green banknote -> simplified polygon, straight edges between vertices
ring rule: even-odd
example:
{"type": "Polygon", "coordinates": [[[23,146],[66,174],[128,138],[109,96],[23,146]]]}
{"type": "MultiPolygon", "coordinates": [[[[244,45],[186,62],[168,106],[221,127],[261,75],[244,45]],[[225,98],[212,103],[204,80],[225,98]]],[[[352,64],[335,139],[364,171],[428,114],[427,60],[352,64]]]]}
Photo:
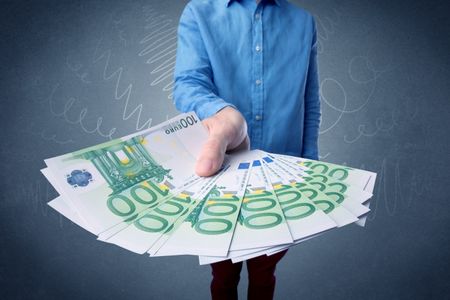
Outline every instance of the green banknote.
{"type": "Polygon", "coordinates": [[[275,157],[275,161],[283,165],[290,172],[297,177],[298,180],[303,180],[315,187],[326,195],[331,198],[337,203],[341,205],[354,215],[360,217],[371,210],[362,204],[368,201],[373,195],[361,189],[349,185],[342,181],[338,180],[333,177],[328,176],[328,174],[317,173],[313,171],[306,171],[293,162],[282,158],[275,157]]]}
{"type": "Polygon", "coordinates": [[[263,159],[267,165],[277,172],[294,186],[298,191],[316,204],[319,209],[320,209],[337,224],[338,228],[357,221],[359,219],[332,198],[333,197],[328,196],[315,186],[310,184],[302,178],[297,176],[282,164],[278,163],[268,156],[263,158],[263,159]]]}
{"type": "Polygon", "coordinates": [[[200,256],[200,264],[207,264],[228,259],[241,254],[241,251],[237,250],[258,248],[290,243],[293,242],[289,229],[282,210],[269,179],[267,172],[259,159],[253,161],[250,176],[243,201],[231,244],[227,257],[200,256]]]}
{"type": "Polygon", "coordinates": [[[235,155],[230,163],[230,166],[224,174],[218,178],[216,184],[209,194],[191,213],[167,241],[154,255],[155,256],[192,254],[193,255],[226,256],[228,252],[240,209],[250,173],[252,159],[247,159],[246,155],[235,155]]]}
{"type": "MultiPolygon", "coordinates": [[[[315,186],[310,184],[302,178],[295,175],[285,166],[276,161],[267,153],[262,153],[262,159],[271,176],[271,180],[276,192],[292,234],[295,240],[293,244],[297,244],[335,227],[339,227],[358,221],[357,217],[350,212],[315,186]],[[315,214],[315,218],[310,217],[315,214]],[[305,229],[310,229],[306,233],[305,229]]],[[[240,251],[233,253],[232,261],[237,262],[264,254],[270,255],[287,248],[290,245],[280,245],[268,248],[253,249],[253,251],[240,251]]]]}
{"type": "Polygon", "coordinates": [[[177,195],[162,203],[153,209],[147,209],[140,213],[138,217],[127,226],[118,232],[103,241],[115,244],[121,247],[136,253],[142,254],[146,252],[161,238],[165,235],[169,235],[177,229],[179,224],[177,221],[184,216],[186,217],[199,202],[206,196],[222,173],[219,173],[218,175],[206,178],[199,178],[196,183],[185,189],[177,195]]]}
{"type": "MultiPolygon", "coordinates": [[[[364,170],[349,167],[325,162],[290,156],[287,155],[271,154],[269,155],[292,162],[296,164],[301,167],[307,167],[306,173],[307,172],[326,175],[328,177],[334,178],[347,184],[351,186],[357,187],[361,189],[365,189],[369,185],[371,181],[374,181],[376,177],[376,173],[364,170]]],[[[368,192],[372,193],[373,189],[368,191],[368,192]]]]}
{"type": "Polygon", "coordinates": [[[63,197],[63,191],[56,182],[53,176],[48,167],[40,170],[46,178],[53,186],[60,195],[56,198],[49,202],[48,205],[70,220],[74,223],[86,230],[93,233],[93,229],[87,224],[85,220],[80,217],[73,206],[71,202],[66,199],[68,198],[63,197]]]}
{"type": "MultiPolygon", "coordinates": [[[[190,216],[194,209],[204,200],[208,198],[214,192],[214,188],[217,181],[228,169],[230,165],[225,165],[217,174],[212,177],[205,178],[203,183],[197,184],[197,187],[189,188],[194,192],[191,192],[194,196],[190,198],[194,199],[183,214],[178,217],[168,229],[162,233],[162,234],[154,244],[147,251],[150,256],[153,256],[179,227],[184,222],[186,218],[190,216]]],[[[187,194],[184,191],[183,194],[187,194]]]]}
{"type": "MultiPolygon", "coordinates": [[[[366,193],[373,193],[377,175],[376,173],[364,170],[333,164],[325,162],[284,155],[272,154],[279,158],[285,159],[297,164],[300,168],[308,167],[308,172],[319,173],[323,175],[327,175],[347,184],[348,185],[354,188],[346,191],[349,196],[352,192],[359,193],[357,190],[362,190],[366,193]]],[[[367,216],[363,216],[355,223],[360,226],[365,226],[367,216]]],[[[364,204],[368,210],[370,206],[370,197],[364,204]]],[[[364,199],[360,194],[359,198],[364,199]]]]}
{"type": "Polygon", "coordinates": [[[176,189],[194,177],[193,172],[196,159],[202,144],[207,140],[207,132],[194,113],[180,115],[157,126],[126,137],[46,160],[45,161],[55,180],[52,184],[60,186],[63,196],[82,219],[88,224],[94,234],[99,234],[124,221],[133,221],[142,210],[156,207],[166,200],[176,196],[182,191],[176,189]]]}
{"type": "MultiPolygon", "coordinates": [[[[310,200],[306,195],[297,189],[295,182],[292,181],[292,176],[288,175],[274,163],[272,159],[265,152],[259,151],[263,164],[267,171],[269,178],[281,207],[292,236],[295,242],[299,241],[334,228],[337,226],[336,222],[331,218],[321,209],[319,205],[310,200]]],[[[285,247],[285,245],[258,248],[234,251],[231,258],[233,262],[237,262],[264,254],[275,249],[285,247]]]]}
{"type": "Polygon", "coordinates": [[[328,231],[354,222],[363,226],[376,179],[376,173],[354,168],[291,156],[267,153],[259,150],[245,151],[226,156],[222,169],[215,176],[204,178],[194,174],[196,159],[207,139],[208,133],[194,113],[182,114],[159,125],[109,142],[45,160],[47,168],[40,170],[61,196],[49,202],[50,206],[81,227],[98,236],[98,240],[117,245],[136,253],[147,253],[151,256],[184,255],[199,255],[200,264],[207,264],[228,259],[237,262],[261,255],[271,255],[328,231]]]}

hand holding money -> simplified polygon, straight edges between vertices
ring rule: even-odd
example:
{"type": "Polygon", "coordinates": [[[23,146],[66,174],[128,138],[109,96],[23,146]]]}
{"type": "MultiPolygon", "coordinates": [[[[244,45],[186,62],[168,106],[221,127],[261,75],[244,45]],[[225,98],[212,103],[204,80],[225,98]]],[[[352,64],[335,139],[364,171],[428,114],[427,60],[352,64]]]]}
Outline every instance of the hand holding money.
{"type": "Polygon", "coordinates": [[[203,146],[200,156],[197,162],[195,172],[200,176],[210,176],[217,172],[223,163],[224,157],[226,151],[235,150],[248,149],[249,145],[249,139],[247,133],[247,125],[245,120],[239,111],[231,107],[225,107],[213,116],[204,120],[203,123],[207,129],[209,134],[207,142],[203,146]]]}
{"type": "Polygon", "coordinates": [[[232,152],[224,159],[225,151],[249,147],[245,121],[241,114],[230,106],[201,123],[194,113],[182,114],[152,128],[118,139],[45,160],[48,168],[41,170],[61,196],[48,204],[74,222],[97,236],[98,240],[116,245],[136,253],[147,253],[151,256],[198,255],[202,265],[229,259],[236,262],[262,255],[271,255],[324,233],[332,229],[354,223],[363,226],[368,212],[376,177],[376,173],[315,160],[270,153],[258,150],[232,152]],[[195,167],[198,174],[207,176],[218,172],[214,176],[200,177],[194,174],[195,167]]]}

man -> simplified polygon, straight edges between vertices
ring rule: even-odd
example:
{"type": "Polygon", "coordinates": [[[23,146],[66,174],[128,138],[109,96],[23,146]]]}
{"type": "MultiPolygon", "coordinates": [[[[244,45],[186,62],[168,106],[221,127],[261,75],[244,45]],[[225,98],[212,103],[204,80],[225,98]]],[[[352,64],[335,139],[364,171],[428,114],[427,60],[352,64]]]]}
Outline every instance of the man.
{"type": "MultiPolygon", "coordinates": [[[[313,17],[306,11],[284,0],[193,0],[187,4],[181,16],[178,31],[178,45],[175,72],[174,103],[180,111],[195,111],[209,131],[209,138],[202,151],[196,166],[196,173],[201,176],[210,176],[220,168],[226,151],[244,148],[261,149],[271,152],[287,154],[318,160],[318,134],[321,114],[318,83],[316,30],[313,17]]],[[[275,255],[258,257],[247,261],[249,276],[248,299],[272,299],[275,285],[274,268],[286,252],[275,255]]],[[[242,263],[234,264],[227,261],[211,264],[213,277],[211,291],[212,299],[237,299],[237,289],[242,263]]]]}

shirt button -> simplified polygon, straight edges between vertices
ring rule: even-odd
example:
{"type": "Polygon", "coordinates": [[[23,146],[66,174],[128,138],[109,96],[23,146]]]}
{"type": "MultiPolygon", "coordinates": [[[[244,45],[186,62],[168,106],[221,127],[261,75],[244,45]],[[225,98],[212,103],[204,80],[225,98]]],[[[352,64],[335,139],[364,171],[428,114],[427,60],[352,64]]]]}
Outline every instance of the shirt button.
{"type": "Polygon", "coordinates": [[[255,49],[257,52],[261,51],[261,48],[258,44],[255,48],[255,49]]]}
{"type": "Polygon", "coordinates": [[[263,82],[259,79],[258,79],[255,81],[256,85],[259,85],[263,82]]]}
{"type": "Polygon", "coordinates": [[[255,19],[258,20],[260,19],[260,14],[258,13],[255,14],[255,19]]]}
{"type": "Polygon", "coordinates": [[[260,115],[256,115],[255,118],[256,121],[258,121],[262,120],[262,116],[260,115]]]}

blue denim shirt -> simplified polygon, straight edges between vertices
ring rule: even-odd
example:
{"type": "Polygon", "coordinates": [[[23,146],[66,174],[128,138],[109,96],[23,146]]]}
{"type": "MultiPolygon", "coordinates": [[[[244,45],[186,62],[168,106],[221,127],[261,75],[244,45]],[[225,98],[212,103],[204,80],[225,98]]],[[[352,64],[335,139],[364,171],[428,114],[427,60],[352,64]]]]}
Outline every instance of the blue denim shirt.
{"type": "Polygon", "coordinates": [[[312,159],[318,159],[318,138],[321,116],[317,62],[316,26],[312,15],[304,10],[284,0],[263,0],[258,4],[253,0],[193,0],[187,4],[181,16],[178,28],[177,56],[174,77],[174,102],[178,110],[185,112],[194,110],[201,119],[211,116],[226,106],[232,106],[238,109],[246,119],[252,149],[262,149],[270,152],[294,155],[312,159]]]}

